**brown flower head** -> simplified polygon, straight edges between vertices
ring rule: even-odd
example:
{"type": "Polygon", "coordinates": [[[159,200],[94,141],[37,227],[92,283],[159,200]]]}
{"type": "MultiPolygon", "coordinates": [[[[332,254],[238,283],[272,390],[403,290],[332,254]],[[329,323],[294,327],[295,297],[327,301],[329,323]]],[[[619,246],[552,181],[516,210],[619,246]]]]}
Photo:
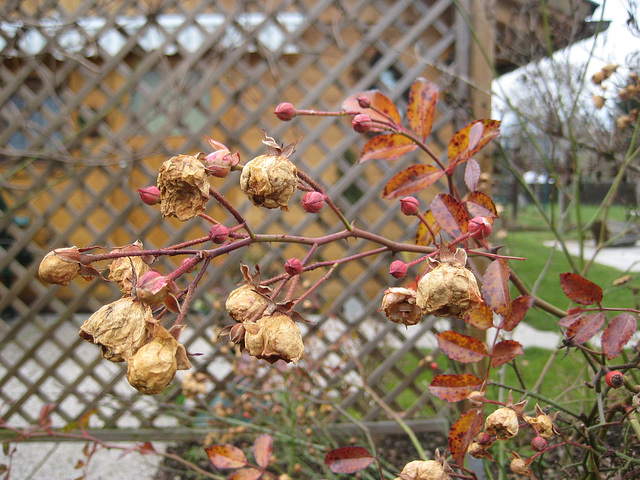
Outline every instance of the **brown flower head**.
{"type": "Polygon", "coordinates": [[[244,341],[250,355],[266,360],[270,363],[274,363],[278,360],[295,363],[304,355],[304,348],[300,328],[290,317],[281,313],[275,313],[271,315],[265,315],[253,324],[245,323],[246,331],[244,341]]]}
{"type": "Polygon", "coordinates": [[[72,247],[55,249],[47,254],[40,263],[38,273],[41,280],[48,283],[68,286],[72,279],[79,275],[81,271],[80,254],[77,247],[73,246],[72,247]]]}
{"type": "Polygon", "coordinates": [[[389,320],[399,324],[410,325],[414,325],[418,323],[422,317],[422,310],[416,304],[416,290],[399,287],[392,287],[386,290],[382,302],[382,309],[389,320]]]}
{"type": "Polygon", "coordinates": [[[185,221],[200,214],[205,212],[208,199],[210,186],[203,163],[198,158],[188,155],[178,155],[163,163],[160,168],[157,183],[161,196],[161,209],[163,216],[174,216],[181,221],[185,221]]]}
{"type": "MultiPolygon", "coordinates": [[[[144,260],[142,256],[133,256],[131,257],[121,257],[113,260],[109,266],[110,271],[109,275],[109,279],[117,284],[125,295],[129,295],[132,289],[133,271],[135,269],[137,280],[146,272],[150,270],[149,266],[144,260]]],[[[143,247],[141,242],[137,241],[133,244],[113,249],[113,251],[119,252],[142,251],[143,247]]]]}
{"type": "Polygon", "coordinates": [[[450,476],[445,470],[443,466],[440,462],[433,460],[426,461],[413,461],[406,464],[403,469],[399,477],[401,480],[450,480],[450,476]]]}
{"type": "Polygon", "coordinates": [[[226,301],[225,306],[229,316],[238,322],[242,322],[254,319],[263,313],[267,306],[267,300],[257,292],[250,285],[246,284],[237,288],[230,293],[226,301]]]}
{"type": "Polygon", "coordinates": [[[195,399],[198,394],[205,394],[207,391],[207,385],[209,381],[208,375],[202,372],[187,372],[184,377],[182,384],[182,392],[184,396],[191,399],[195,399]]]}
{"type": "Polygon", "coordinates": [[[514,437],[517,435],[519,428],[519,424],[516,412],[512,408],[504,407],[495,411],[488,416],[485,421],[485,431],[490,435],[495,435],[498,440],[506,440],[514,437]]]}
{"type": "Polygon", "coordinates": [[[547,439],[551,437],[554,433],[553,420],[550,416],[544,413],[540,407],[536,405],[536,417],[531,417],[524,415],[523,417],[526,422],[535,428],[538,433],[542,438],[547,439]]]}
{"type": "Polygon", "coordinates": [[[124,297],[116,301],[102,307],[87,319],[80,328],[79,336],[90,342],[102,346],[102,357],[114,362],[126,361],[138,351],[149,339],[149,334],[146,323],[153,321],[151,309],[130,297],[124,297]]]}
{"type": "Polygon", "coordinates": [[[491,461],[495,461],[491,453],[487,450],[492,444],[483,444],[476,442],[472,442],[467,449],[467,453],[473,457],[480,459],[485,458],[491,461]]]}

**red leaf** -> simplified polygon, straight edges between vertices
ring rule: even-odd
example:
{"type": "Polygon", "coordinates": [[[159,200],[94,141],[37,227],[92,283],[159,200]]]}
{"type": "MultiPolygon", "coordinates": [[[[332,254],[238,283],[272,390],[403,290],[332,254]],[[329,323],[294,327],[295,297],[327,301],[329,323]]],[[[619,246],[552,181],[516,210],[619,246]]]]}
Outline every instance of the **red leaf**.
{"type": "Polygon", "coordinates": [[[342,473],[349,474],[357,472],[369,466],[375,459],[365,447],[341,447],[328,452],[325,458],[325,464],[335,473],[342,473]]]}
{"type": "Polygon", "coordinates": [[[210,460],[215,467],[220,469],[239,468],[247,466],[247,460],[245,454],[238,448],[229,444],[214,445],[205,449],[206,452],[210,460]]]}
{"type": "Polygon", "coordinates": [[[482,385],[482,380],[475,376],[470,374],[461,374],[457,375],[436,375],[428,387],[431,394],[442,400],[449,402],[456,402],[466,399],[470,393],[480,389],[482,385]]]}
{"type": "Polygon", "coordinates": [[[488,355],[485,347],[481,341],[475,338],[450,330],[435,335],[440,349],[451,359],[463,363],[476,363],[488,355]]]}
{"type": "Polygon", "coordinates": [[[582,305],[599,304],[601,303],[603,296],[602,289],[594,283],[575,273],[568,272],[560,274],[560,284],[565,295],[575,302],[582,305]]]}
{"type": "Polygon", "coordinates": [[[454,238],[456,238],[467,232],[468,222],[469,218],[467,213],[463,206],[452,196],[446,193],[442,193],[437,195],[431,204],[431,210],[440,227],[448,234],[454,238]]]}
{"type": "Polygon", "coordinates": [[[438,90],[435,84],[429,82],[422,78],[418,78],[413,84],[409,93],[409,102],[407,110],[407,116],[411,129],[424,140],[430,135],[439,96],[438,90]]]}
{"type": "MultiPolygon", "coordinates": [[[[431,233],[427,227],[421,222],[418,227],[416,234],[415,244],[420,245],[427,246],[435,243],[435,238],[432,237],[431,233]]],[[[433,234],[437,235],[440,230],[440,227],[437,222],[430,209],[424,215],[425,219],[431,228],[433,234]]]]}
{"type": "Polygon", "coordinates": [[[359,162],[360,163],[375,159],[380,160],[394,160],[418,148],[416,144],[407,137],[397,134],[387,134],[374,137],[365,143],[361,152],[359,162]]]}
{"type": "Polygon", "coordinates": [[[572,339],[573,343],[577,345],[581,345],[593,337],[601,328],[605,324],[606,317],[603,312],[594,312],[582,315],[579,315],[577,320],[573,322],[566,332],[566,336],[572,339]]]}
{"type": "Polygon", "coordinates": [[[238,470],[228,477],[227,480],[257,480],[261,477],[264,472],[258,469],[249,467],[251,468],[243,468],[238,470]]]}
{"type": "Polygon", "coordinates": [[[609,361],[618,356],[627,342],[631,339],[637,328],[637,320],[633,315],[627,312],[623,312],[612,319],[604,331],[601,339],[603,352],[609,361]]]}
{"type": "Polygon", "coordinates": [[[151,442],[145,442],[144,444],[139,446],[138,451],[139,453],[144,454],[156,454],[157,452],[151,442]]]}
{"type": "Polygon", "coordinates": [[[511,340],[504,340],[495,345],[491,354],[491,362],[493,367],[495,368],[514,359],[518,356],[524,354],[522,346],[519,342],[511,340]]]}
{"type": "Polygon", "coordinates": [[[527,312],[533,305],[535,300],[532,296],[522,295],[513,300],[511,303],[511,314],[503,321],[502,328],[507,331],[512,331],[522,320],[527,312]]]}
{"type": "MultiPolygon", "coordinates": [[[[350,113],[363,113],[369,115],[372,120],[388,123],[389,119],[385,114],[389,116],[397,125],[401,125],[401,116],[395,104],[384,94],[377,90],[367,90],[369,91],[360,92],[350,96],[342,104],[343,111],[350,113]],[[360,107],[358,100],[359,97],[368,99],[371,106],[376,109],[360,107]]],[[[374,126],[370,131],[382,131],[385,129],[374,126]]]]}
{"type": "Polygon", "coordinates": [[[482,291],[486,303],[494,311],[507,319],[511,313],[511,303],[508,282],[510,271],[507,261],[503,259],[496,259],[487,268],[483,277],[482,291]]]}
{"type": "Polygon", "coordinates": [[[573,313],[558,320],[558,326],[569,328],[582,314],[581,310],[580,312],[574,313],[573,313]]]}
{"type": "Polygon", "coordinates": [[[471,326],[479,329],[486,330],[493,327],[493,319],[494,315],[492,310],[484,303],[482,303],[468,313],[464,318],[465,322],[471,326]]]}
{"type": "Polygon", "coordinates": [[[52,422],[50,417],[50,413],[55,409],[56,405],[54,404],[46,404],[40,409],[39,416],[38,425],[46,428],[51,426],[52,422]]]}
{"type": "Polygon", "coordinates": [[[422,164],[418,164],[410,167],[397,174],[391,178],[385,187],[383,193],[383,198],[396,198],[411,195],[430,186],[440,178],[444,172],[434,166],[422,164]]]}
{"type": "Polygon", "coordinates": [[[465,202],[467,208],[472,217],[487,217],[491,219],[498,217],[497,210],[493,201],[488,195],[482,192],[471,192],[465,202]]]}
{"type": "Polygon", "coordinates": [[[453,168],[458,164],[467,160],[472,156],[483,148],[489,141],[498,136],[499,132],[500,122],[495,120],[483,119],[471,123],[454,134],[450,141],[448,148],[449,167],[453,168]]]}
{"type": "Polygon", "coordinates": [[[254,452],[254,457],[256,461],[257,465],[264,469],[268,466],[271,458],[272,452],[273,437],[268,434],[262,434],[256,438],[253,448],[254,452]]]}
{"type": "Polygon", "coordinates": [[[482,412],[476,409],[471,409],[461,415],[459,419],[453,424],[449,432],[448,441],[449,448],[454,460],[458,466],[464,466],[464,458],[468,448],[476,435],[482,429],[483,417],[482,412]]]}
{"type": "Polygon", "coordinates": [[[481,173],[481,168],[478,162],[475,159],[471,158],[468,161],[465,169],[464,180],[467,187],[471,192],[475,191],[477,188],[481,173]]]}

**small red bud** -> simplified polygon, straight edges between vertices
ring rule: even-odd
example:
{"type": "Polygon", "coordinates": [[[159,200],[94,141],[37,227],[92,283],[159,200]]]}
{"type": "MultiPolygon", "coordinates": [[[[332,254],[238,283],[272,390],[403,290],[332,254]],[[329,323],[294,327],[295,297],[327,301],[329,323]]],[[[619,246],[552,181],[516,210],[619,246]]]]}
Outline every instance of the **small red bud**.
{"type": "Polygon", "coordinates": [[[490,435],[485,432],[482,432],[477,435],[476,440],[479,444],[490,444],[492,443],[492,439],[491,435],[490,435]]]}
{"type": "Polygon", "coordinates": [[[310,213],[316,213],[320,211],[323,207],[325,202],[324,197],[322,193],[316,191],[312,191],[305,194],[302,201],[302,205],[305,210],[310,213]]]}
{"type": "Polygon", "coordinates": [[[625,376],[619,371],[615,370],[607,373],[605,380],[608,386],[612,388],[618,388],[622,387],[625,383],[625,376]]]}
{"type": "Polygon", "coordinates": [[[155,205],[161,202],[160,191],[156,185],[146,187],[137,189],[143,203],[150,205],[155,205]]]}
{"type": "Polygon", "coordinates": [[[229,228],[221,224],[214,224],[209,231],[209,237],[213,243],[220,244],[224,243],[228,240],[229,236],[229,228]]]}
{"type": "Polygon", "coordinates": [[[290,103],[285,102],[278,105],[273,113],[282,121],[289,121],[293,119],[297,114],[295,107],[290,103]]]}
{"type": "Polygon", "coordinates": [[[399,279],[404,277],[406,274],[408,269],[407,264],[400,260],[397,260],[392,262],[390,266],[389,273],[394,277],[399,279]]]}
{"type": "Polygon", "coordinates": [[[355,132],[363,134],[370,131],[373,126],[373,124],[370,116],[365,114],[358,114],[354,116],[352,122],[352,126],[355,132]]]}
{"type": "Polygon", "coordinates": [[[492,225],[490,221],[485,217],[474,217],[469,221],[468,228],[468,232],[470,233],[471,237],[478,240],[483,239],[490,235],[492,231],[492,225]]]}
{"type": "Polygon", "coordinates": [[[292,258],[288,260],[287,260],[284,266],[287,273],[287,274],[292,275],[291,276],[300,274],[302,272],[303,268],[302,264],[300,260],[296,258],[292,258]]]}
{"type": "Polygon", "coordinates": [[[409,216],[414,215],[419,211],[419,200],[414,197],[411,196],[400,199],[401,209],[402,213],[409,216]]]}
{"type": "Polygon", "coordinates": [[[437,363],[435,362],[431,362],[429,366],[430,366],[430,369],[434,371],[438,370],[439,367],[437,363]]]}
{"type": "Polygon", "coordinates": [[[136,288],[136,297],[144,304],[153,306],[163,303],[168,294],[169,283],[166,277],[154,270],[149,270],[140,277],[138,278],[136,288]]]}
{"type": "Polygon", "coordinates": [[[361,108],[369,108],[371,104],[371,102],[369,98],[364,96],[359,96],[358,95],[357,100],[358,103],[361,108]]]}
{"type": "Polygon", "coordinates": [[[544,438],[540,436],[536,436],[531,442],[531,446],[533,450],[539,452],[544,451],[547,447],[547,442],[544,438]]]}

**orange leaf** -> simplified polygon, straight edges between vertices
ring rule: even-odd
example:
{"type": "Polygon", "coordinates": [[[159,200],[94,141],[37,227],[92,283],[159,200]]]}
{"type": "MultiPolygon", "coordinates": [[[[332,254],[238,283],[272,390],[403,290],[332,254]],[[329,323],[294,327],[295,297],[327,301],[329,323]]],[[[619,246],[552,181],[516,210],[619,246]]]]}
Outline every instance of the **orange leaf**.
{"type": "Polygon", "coordinates": [[[254,455],[257,465],[262,468],[266,468],[269,464],[271,458],[272,452],[273,437],[268,434],[262,434],[256,438],[253,448],[254,452],[254,455]]]}
{"type": "Polygon", "coordinates": [[[357,472],[369,466],[375,459],[367,449],[363,447],[342,447],[330,451],[325,457],[325,464],[335,473],[340,473],[349,474],[357,472]]]}
{"type": "Polygon", "coordinates": [[[511,312],[511,303],[508,282],[510,271],[507,261],[503,259],[496,259],[487,268],[483,277],[482,293],[487,304],[492,310],[501,315],[507,319],[511,312]]]}
{"type": "MultiPolygon", "coordinates": [[[[432,237],[431,233],[424,223],[421,222],[418,227],[416,234],[415,243],[418,245],[428,246],[435,243],[435,238],[432,237]]],[[[440,227],[435,219],[430,209],[424,215],[425,220],[426,220],[430,227],[432,232],[436,235],[439,233],[440,227]]]]}
{"type": "Polygon", "coordinates": [[[457,375],[436,375],[428,387],[431,394],[442,400],[449,402],[456,402],[466,399],[470,393],[480,389],[482,385],[482,380],[475,376],[470,374],[461,374],[457,375]]]}
{"type": "Polygon", "coordinates": [[[451,359],[463,363],[474,363],[483,359],[487,354],[486,348],[480,340],[454,331],[449,330],[435,335],[440,349],[451,359]]]}
{"type": "Polygon", "coordinates": [[[409,102],[407,110],[407,116],[411,129],[424,140],[430,135],[432,127],[439,95],[438,89],[435,84],[429,82],[422,78],[418,78],[412,85],[409,94],[409,102]]]}
{"type": "Polygon", "coordinates": [[[498,218],[497,210],[493,201],[488,195],[482,192],[471,192],[465,202],[465,204],[472,217],[479,217],[498,218]]]}
{"type": "Polygon", "coordinates": [[[581,345],[593,337],[601,328],[605,324],[606,317],[603,312],[592,312],[584,315],[580,314],[575,322],[573,322],[566,332],[566,336],[572,339],[573,343],[577,345],[581,345]]]}
{"type": "Polygon", "coordinates": [[[434,166],[422,164],[418,164],[407,168],[390,179],[386,185],[383,192],[383,198],[396,198],[411,195],[430,186],[440,178],[444,172],[434,166]]]}
{"type": "Polygon", "coordinates": [[[374,137],[365,143],[361,152],[359,162],[360,163],[375,159],[380,160],[394,160],[418,148],[416,144],[407,137],[397,134],[387,134],[374,137]]]}
{"type": "Polygon", "coordinates": [[[238,448],[229,444],[221,444],[217,445],[214,445],[205,449],[206,452],[210,460],[215,467],[220,469],[239,468],[247,466],[247,460],[245,454],[238,448]]]}
{"type": "Polygon", "coordinates": [[[459,419],[453,424],[449,432],[448,441],[449,448],[454,460],[458,466],[464,466],[464,458],[468,448],[476,435],[482,429],[483,417],[482,412],[476,409],[471,409],[461,415],[459,419]]]}
{"type": "Polygon", "coordinates": [[[633,315],[627,312],[623,312],[612,319],[604,331],[601,339],[603,352],[609,360],[618,356],[627,342],[631,339],[637,328],[637,320],[633,315]]]}
{"type": "Polygon", "coordinates": [[[468,313],[464,318],[465,322],[471,326],[479,329],[486,330],[493,327],[493,311],[484,303],[482,303],[468,313]]]}
{"type": "Polygon", "coordinates": [[[449,168],[452,169],[458,164],[467,160],[472,156],[483,148],[489,141],[498,136],[499,133],[500,121],[487,119],[482,119],[471,123],[454,134],[450,141],[448,148],[449,168]]]}
{"type": "Polygon", "coordinates": [[[575,273],[568,272],[560,274],[560,284],[565,295],[575,302],[582,305],[599,304],[601,303],[603,296],[602,289],[594,283],[575,273]]]}
{"type": "MultiPolygon", "coordinates": [[[[367,90],[369,91],[360,92],[350,96],[342,104],[342,110],[349,113],[363,113],[369,115],[372,120],[388,123],[390,119],[398,125],[401,125],[401,116],[395,104],[384,94],[377,90],[367,90]],[[368,99],[371,106],[377,109],[359,107],[358,97],[368,99]]],[[[385,129],[374,126],[370,131],[382,131],[385,129]]]]}
{"type": "Polygon", "coordinates": [[[261,470],[254,468],[243,468],[238,470],[228,477],[227,480],[257,480],[261,477],[264,472],[261,470]]]}
{"type": "Polygon", "coordinates": [[[513,300],[511,303],[511,315],[506,318],[505,319],[501,327],[507,331],[512,331],[522,320],[527,312],[534,304],[534,298],[526,295],[521,295],[513,300]]]}
{"type": "Polygon", "coordinates": [[[514,359],[518,356],[524,354],[522,346],[519,342],[511,340],[504,340],[494,346],[491,355],[491,362],[493,367],[495,368],[514,359]]]}
{"type": "Polygon", "coordinates": [[[468,222],[469,218],[467,213],[463,206],[452,196],[446,193],[442,193],[437,195],[431,204],[431,210],[440,227],[449,235],[456,238],[467,232],[468,222]]]}

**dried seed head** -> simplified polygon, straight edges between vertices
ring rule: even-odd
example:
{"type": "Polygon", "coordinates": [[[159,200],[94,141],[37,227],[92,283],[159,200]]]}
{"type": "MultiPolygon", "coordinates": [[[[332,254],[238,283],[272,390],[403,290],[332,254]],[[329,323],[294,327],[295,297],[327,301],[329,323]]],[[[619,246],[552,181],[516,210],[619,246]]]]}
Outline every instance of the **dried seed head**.
{"type": "Polygon", "coordinates": [[[445,470],[441,463],[434,460],[430,460],[428,461],[413,461],[406,464],[403,469],[400,476],[404,480],[450,480],[450,476],[445,470]]]}
{"type": "Polygon", "coordinates": [[[157,183],[161,196],[161,209],[163,216],[174,216],[181,221],[185,221],[206,211],[206,205],[209,198],[209,183],[203,163],[198,158],[188,155],[178,155],[163,163],[160,168],[157,183]]]}
{"type": "MultiPolygon", "coordinates": [[[[127,295],[131,294],[133,278],[133,272],[135,268],[136,279],[140,279],[142,275],[150,270],[150,267],[141,256],[134,256],[130,257],[121,257],[113,260],[109,266],[110,271],[109,275],[109,279],[117,284],[122,292],[127,295]]],[[[143,250],[141,242],[138,241],[133,244],[113,249],[117,252],[134,252],[143,250]]]]}
{"type": "Polygon", "coordinates": [[[283,155],[260,155],[247,163],[243,168],[240,180],[240,186],[254,205],[272,209],[277,208],[288,212],[288,204],[297,189],[297,167],[283,155]]]}
{"type": "Polygon", "coordinates": [[[184,396],[191,399],[195,399],[198,394],[206,394],[207,390],[207,384],[209,381],[208,375],[202,372],[187,372],[183,378],[182,387],[182,392],[184,396]]]}
{"type": "Polygon", "coordinates": [[[592,95],[592,100],[596,109],[601,109],[604,107],[605,103],[605,99],[602,95],[592,95]]]}
{"type": "Polygon", "coordinates": [[[490,460],[490,461],[494,461],[494,459],[490,452],[489,453],[487,449],[490,445],[485,444],[481,444],[477,442],[474,442],[469,445],[467,452],[468,454],[475,458],[486,458],[490,460]]]}
{"type": "Polygon", "coordinates": [[[79,336],[90,342],[102,346],[102,357],[114,362],[120,362],[125,361],[135,354],[148,340],[150,336],[147,327],[147,322],[153,322],[151,309],[131,297],[124,297],[116,301],[102,307],[87,319],[80,328],[79,336]]]}
{"type": "Polygon", "coordinates": [[[551,437],[554,432],[552,419],[547,415],[543,413],[533,417],[524,416],[524,420],[528,423],[535,428],[538,433],[542,438],[547,439],[551,437]]]}
{"type": "Polygon", "coordinates": [[[245,345],[250,355],[267,360],[270,363],[274,363],[278,360],[295,363],[304,355],[304,345],[302,339],[300,328],[289,316],[279,313],[263,316],[251,327],[245,324],[247,329],[245,336],[245,345]]]}
{"type": "Polygon", "coordinates": [[[416,292],[410,289],[399,287],[392,287],[386,290],[382,302],[382,309],[389,320],[399,324],[410,325],[414,325],[418,323],[422,316],[422,311],[416,304],[416,292]]]}
{"type": "Polygon", "coordinates": [[[79,275],[81,270],[80,253],[74,245],[73,247],[55,249],[47,254],[40,263],[38,273],[41,280],[48,283],[68,286],[72,279],[79,275]]]}
{"type": "Polygon", "coordinates": [[[485,421],[485,431],[490,435],[495,435],[498,440],[506,440],[514,437],[517,435],[519,428],[519,424],[516,412],[512,408],[503,407],[495,411],[488,416],[485,421]]]}
{"type": "Polygon", "coordinates": [[[519,458],[521,457],[514,452],[513,453],[514,457],[510,464],[510,468],[511,472],[521,475],[525,475],[530,477],[534,474],[529,467],[528,469],[529,464],[526,459],[519,458]]]}
{"type": "Polygon", "coordinates": [[[225,304],[226,309],[229,316],[238,322],[243,322],[256,319],[266,308],[268,304],[266,299],[259,294],[249,285],[244,285],[230,292],[225,304]]]}

